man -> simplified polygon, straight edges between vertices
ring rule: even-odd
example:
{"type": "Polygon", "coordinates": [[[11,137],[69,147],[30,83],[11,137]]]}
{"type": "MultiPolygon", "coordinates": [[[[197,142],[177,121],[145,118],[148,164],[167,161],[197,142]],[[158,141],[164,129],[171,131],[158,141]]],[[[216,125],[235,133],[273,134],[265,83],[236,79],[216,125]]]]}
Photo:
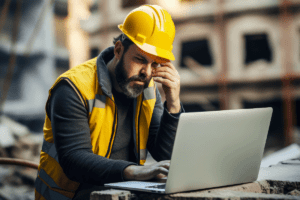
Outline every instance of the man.
{"type": "Polygon", "coordinates": [[[49,91],[49,96],[46,106],[46,118],[44,128],[44,141],[42,149],[38,174],[35,185],[35,193],[36,199],[89,199],[90,191],[103,189],[103,183],[130,180],[147,180],[160,176],[168,174],[169,163],[179,116],[183,109],[180,103],[179,95],[180,89],[180,76],[170,61],[175,59],[172,53],[172,45],[175,34],[174,24],[168,12],[158,6],[146,5],[138,8],[129,13],[124,22],[119,28],[123,33],[114,40],[114,47],[110,47],[105,50],[97,57],[73,68],[60,76],[49,91]],[[166,103],[162,104],[160,94],[154,81],[161,83],[166,97],[166,103]],[[157,163],[150,165],[144,166],[148,149],[157,163]]]}

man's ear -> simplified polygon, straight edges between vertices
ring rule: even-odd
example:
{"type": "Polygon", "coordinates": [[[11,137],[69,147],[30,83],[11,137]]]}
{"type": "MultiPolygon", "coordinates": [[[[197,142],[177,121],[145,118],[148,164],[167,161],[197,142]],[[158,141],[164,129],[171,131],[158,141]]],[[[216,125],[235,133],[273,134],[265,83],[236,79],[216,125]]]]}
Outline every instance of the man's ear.
{"type": "Polygon", "coordinates": [[[123,46],[121,41],[117,41],[114,48],[114,52],[115,58],[118,58],[116,59],[120,60],[123,54],[124,50],[124,46],[123,46]]]}

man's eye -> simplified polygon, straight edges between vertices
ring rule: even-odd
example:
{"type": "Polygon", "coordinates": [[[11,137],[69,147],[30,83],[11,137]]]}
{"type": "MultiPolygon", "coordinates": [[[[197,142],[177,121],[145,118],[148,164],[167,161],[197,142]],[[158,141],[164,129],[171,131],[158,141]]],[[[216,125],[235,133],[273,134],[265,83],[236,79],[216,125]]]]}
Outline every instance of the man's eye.
{"type": "Polygon", "coordinates": [[[160,65],[157,63],[153,63],[152,66],[154,68],[156,68],[160,65]]]}
{"type": "Polygon", "coordinates": [[[145,61],[144,60],[140,58],[136,57],[137,60],[141,62],[145,61]]]}

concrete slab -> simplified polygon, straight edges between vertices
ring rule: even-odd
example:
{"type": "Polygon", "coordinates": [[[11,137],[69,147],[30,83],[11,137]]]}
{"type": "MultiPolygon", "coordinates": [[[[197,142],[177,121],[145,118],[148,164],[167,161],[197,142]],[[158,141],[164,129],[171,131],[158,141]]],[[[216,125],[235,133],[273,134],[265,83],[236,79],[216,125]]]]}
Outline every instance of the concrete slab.
{"type": "Polygon", "coordinates": [[[257,181],[266,180],[270,180],[285,181],[296,182],[300,182],[300,165],[294,164],[289,164],[287,165],[277,165],[270,167],[264,168],[260,168],[260,169],[257,181]]]}
{"type": "Polygon", "coordinates": [[[253,193],[246,192],[232,191],[211,191],[213,192],[199,193],[198,194],[192,193],[185,193],[170,195],[171,199],[177,200],[190,199],[221,199],[219,200],[226,199],[232,199],[237,200],[248,199],[246,200],[255,199],[255,200],[262,199],[300,199],[300,197],[294,196],[283,195],[273,194],[253,193]]]}
{"type": "Polygon", "coordinates": [[[269,167],[269,166],[278,164],[280,162],[285,160],[299,158],[300,156],[300,145],[296,144],[292,144],[280,150],[270,155],[269,155],[262,159],[262,161],[260,167],[269,167]]]}

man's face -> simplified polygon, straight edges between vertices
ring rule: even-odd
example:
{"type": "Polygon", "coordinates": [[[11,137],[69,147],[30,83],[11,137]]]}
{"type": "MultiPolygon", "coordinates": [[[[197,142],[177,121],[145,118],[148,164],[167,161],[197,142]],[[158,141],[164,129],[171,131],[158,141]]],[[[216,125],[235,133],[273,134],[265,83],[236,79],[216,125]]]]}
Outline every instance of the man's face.
{"type": "Polygon", "coordinates": [[[135,45],[133,43],[128,49],[125,54],[123,53],[120,60],[116,66],[115,71],[116,79],[119,86],[125,95],[131,98],[135,98],[141,94],[145,88],[147,88],[152,77],[152,70],[158,67],[158,62],[154,61],[155,57],[143,51],[135,45]]]}

